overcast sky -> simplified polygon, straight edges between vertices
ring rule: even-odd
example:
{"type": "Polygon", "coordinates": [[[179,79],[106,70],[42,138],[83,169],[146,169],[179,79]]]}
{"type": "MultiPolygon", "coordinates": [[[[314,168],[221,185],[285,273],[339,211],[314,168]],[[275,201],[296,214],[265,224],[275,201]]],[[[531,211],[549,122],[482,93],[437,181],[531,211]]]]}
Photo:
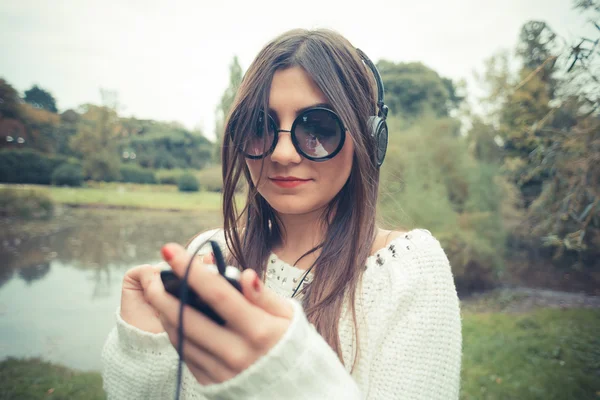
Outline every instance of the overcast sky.
{"type": "Polygon", "coordinates": [[[60,111],[88,102],[100,103],[99,88],[117,90],[122,115],[160,120],[179,121],[189,128],[201,127],[208,137],[213,137],[215,107],[228,82],[228,67],[234,55],[238,55],[244,70],[265,43],[287,29],[325,27],[337,30],[375,61],[383,58],[394,61],[421,61],[444,76],[454,79],[470,78],[474,69],[480,70],[484,60],[499,50],[514,48],[521,25],[529,19],[544,20],[563,37],[575,40],[584,30],[585,18],[573,10],[571,0],[499,0],[369,1],[365,2],[312,0],[292,1],[254,0],[248,1],[211,1],[207,6],[204,0],[171,1],[131,0],[68,0],[62,1],[0,0],[0,75],[21,92],[37,83],[55,96],[60,111]]]}

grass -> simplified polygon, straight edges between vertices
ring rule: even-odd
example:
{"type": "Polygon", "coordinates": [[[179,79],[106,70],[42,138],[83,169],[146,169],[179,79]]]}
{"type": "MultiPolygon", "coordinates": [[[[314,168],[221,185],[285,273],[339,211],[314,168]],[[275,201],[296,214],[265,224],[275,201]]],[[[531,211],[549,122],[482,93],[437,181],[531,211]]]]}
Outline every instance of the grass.
{"type": "Polygon", "coordinates": [[[76,372],[66,368],[41,361],[37,359],[21,360],[10,358],[0,363],[0,398],[4,400],[36,400],[40,399],[49,400],[84,399],[88,400],[105,399],[106,397],[102,388],[102,379],[100,374],[92,372],[76,372]]]}
{"type": "Polygon", "coordinates": [[[76,206],[93,206],[173,210],[216,211],[220,210],[221,204],[221,193],[207,192],[203,191],[188,193],[179,192],[174,185],[152,185],[121,183],[90,183],[87,187],[79,188],[60,187],[39,185],[4,185],[2,186],[33,189],[49,195],[54,202],[65,205],[76,206]]]}
{"type": "Polygon", "coordinates": [[[525,314],[487,313],[463,313],[463,338],[464,342],[461,399],[484,399],[488,400],[513,399],[579,399],[600,399],[600,309],[539,309],[525,314]]]}
{"type": "MultiPolygon", "coordinates": [[[[536,399],[553,400],[574,399],[583,400],[600,399],[600,309],[539,309],[523,314],[463,312],[463,338],[464,342],[461,390],[460,400],[475,399],[479,400],[514,399],[531,400],[536,399]]],[[[59,366],[35,360],[21,360],[9,359],[0,363],[0,399],[104,399],[100,374],[74,372],[59,366]]]]}

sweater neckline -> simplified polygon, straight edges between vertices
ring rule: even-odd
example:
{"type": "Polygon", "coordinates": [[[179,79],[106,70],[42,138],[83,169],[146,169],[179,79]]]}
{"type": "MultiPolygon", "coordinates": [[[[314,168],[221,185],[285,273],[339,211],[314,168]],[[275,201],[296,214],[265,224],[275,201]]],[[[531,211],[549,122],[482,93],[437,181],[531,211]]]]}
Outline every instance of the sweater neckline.
{"type": "MultiPolygon", "coordinates": [[[[368,257],[366,261],[366,267],[370,264],[375,262],[379,263],[379,262],[385,254],[391,253],[395,256],[397,247],[401,241],[413,239],[417,233],[423,232],[429,235],[432,233],[425,229],[412,229],[397,237],[368,257]]],[[[294,275],[298,274],[303,275],[306,271],[286,262],[278,257],[274,252],[271,252],[268,259],[267,270],[272,267],[279,268],[281,272],[286,270],[294,272],[294,275]]],[[[307,276],[307,280],[313,276],[313,270],[307,276]]],[[[409,250],[411,248],[407,246],[409,250]]]]}
{"type": "MultiPolygon", "coordinates": [[[[291,297],[296,290],[302,291],[306,285],[308,285],[314,280],[314,271],[308,273],[304,270],[296,267],[280,259],[275,253],[271,252],[268,258],[265,276],[265,285],[283,297],[291,297]]],[[[414,229],[394,239],[384,247],[381,248],[367,258],[364,268],[367,274],[372,270],[377,270],[386,263],[389,259],[400,259],[410,254],[417,245],[418,241],[423,240],[427,235],[431,235],[428,231],[421,229],[414,229]]],[[[298,299],[302,299],[302,294],[299,294],[298,299]]]]}

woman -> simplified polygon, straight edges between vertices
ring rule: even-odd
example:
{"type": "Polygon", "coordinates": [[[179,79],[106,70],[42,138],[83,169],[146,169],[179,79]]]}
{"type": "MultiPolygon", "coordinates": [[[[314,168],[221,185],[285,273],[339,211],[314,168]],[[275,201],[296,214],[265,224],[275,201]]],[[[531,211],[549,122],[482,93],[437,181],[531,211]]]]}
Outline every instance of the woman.
{"type": "MultiPolygon", "coordinates": [[[[327,30],[292,30],[275,39],[260,52],[244,77],[226,124],[222,156],[224,184],[223,203],[224,229],[207,232],[196,237],[186,249],[170,242],[161,249],[163,257],[181,278],[194,250],[210,237],[221,242],[231,265],[241,268],[241,293],[203,265],[213,263],[210,253],[195,259],[188,285],[227,322],[223,327],[187,306],[184,315],[184,372],[181,390],[185,399],[458,399],[461,352],[460,319],[458,301],[448,260],[438,241],[426,230],[403,232],[377,229],[375,219],[379,172],[387,141],[382,87],[376,85],[377,72],[366,56],[338,34],[327,30]],[[233,199],[239,178],[248,183],[247,205],[239,211],[233,199]]],[[[103,353],[105,390],[110,398],[165,399],[175,392],[179,300],[165,292],[156,266],[144,265],[130,270],[125,276],[116,327],[108,337],[103,353]]]]}

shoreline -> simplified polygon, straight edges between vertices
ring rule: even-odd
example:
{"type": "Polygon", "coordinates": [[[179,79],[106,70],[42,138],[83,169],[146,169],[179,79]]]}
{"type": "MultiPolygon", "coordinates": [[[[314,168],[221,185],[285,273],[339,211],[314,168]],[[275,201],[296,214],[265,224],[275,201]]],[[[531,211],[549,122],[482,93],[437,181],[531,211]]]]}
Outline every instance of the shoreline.
{"type": "Polygon", "coordinates": [[[60,203],[59,206],[71,208],[78,209],[119,210],[147,211],[177,212],[182,212],[186,211],[190,212],[194,212],[194,210],[185,209],[181,208],[159,208],[139,206],[129,205],[110,204],[100,203],[60,203]]]}

